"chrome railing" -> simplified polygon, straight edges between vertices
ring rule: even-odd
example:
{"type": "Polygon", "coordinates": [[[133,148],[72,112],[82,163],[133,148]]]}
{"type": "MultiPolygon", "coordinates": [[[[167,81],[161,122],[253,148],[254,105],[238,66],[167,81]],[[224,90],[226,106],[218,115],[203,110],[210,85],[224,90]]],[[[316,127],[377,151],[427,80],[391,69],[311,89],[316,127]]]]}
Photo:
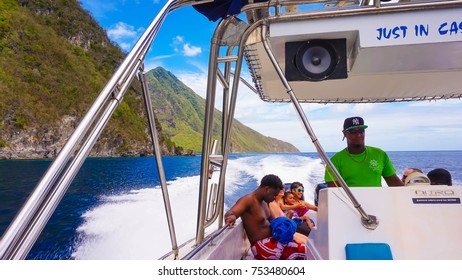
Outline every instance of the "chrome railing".
{"type": "MultiPolygon", "coordinates": [[[[163,7],[143,34],[99,95],[76,129],[71,136],[18,213],[3,235],[0,241],[0,259],[25,259],[27,255],[67,190],[112,114],[122,100],[136,73],[141,69],[144,58],[167,15],[172,11],[180,7],[198,3],[191,0],[169,0],[163,7]],[[73,153],[77,154],[71,160],[73,153]]],[[[173,219],[170,209],[166,209],[171,235],[174,236],[173,219]]],[[[167,205],[169,204],[167,191],[164,185],[163,190],[167,205]]],[[[173,250],[177,250],[177,246],[173,237],[172,242],[173,250]]]]}

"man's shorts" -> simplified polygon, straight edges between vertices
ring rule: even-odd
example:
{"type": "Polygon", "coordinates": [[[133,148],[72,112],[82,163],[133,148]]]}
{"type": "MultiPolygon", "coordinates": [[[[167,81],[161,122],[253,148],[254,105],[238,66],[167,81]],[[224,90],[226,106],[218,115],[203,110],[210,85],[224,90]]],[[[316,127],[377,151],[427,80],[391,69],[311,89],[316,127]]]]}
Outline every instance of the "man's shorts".
{"type": "Polygon", "coordinates": [[[290,242],[287,244],[280,243],[275,237],[269,237],[262,240],[256,242],[252,245],[251,249],[255,259],[262,260],[302,260],[306,259],[305,255],[306,249],[305,245],[297,243],[294,241],[290,242]]]}

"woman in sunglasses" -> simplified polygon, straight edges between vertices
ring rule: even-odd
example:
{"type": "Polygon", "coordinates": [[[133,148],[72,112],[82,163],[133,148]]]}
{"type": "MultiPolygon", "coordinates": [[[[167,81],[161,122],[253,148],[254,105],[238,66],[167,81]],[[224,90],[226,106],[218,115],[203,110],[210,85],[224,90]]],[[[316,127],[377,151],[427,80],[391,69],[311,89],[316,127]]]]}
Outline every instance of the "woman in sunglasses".
{"type": "Polygon", "coordinates": [[[293,210],[297,212],[298,216],[302,216],[306,214],[307,213],[309,209],[316,211],[318,210],[317,207],[305,201],[304,200],[304,186],[299,182],[293,182],[291,185],[290,190],[293,194],[297,205],[297,203],[301,206],[293,210]]]}

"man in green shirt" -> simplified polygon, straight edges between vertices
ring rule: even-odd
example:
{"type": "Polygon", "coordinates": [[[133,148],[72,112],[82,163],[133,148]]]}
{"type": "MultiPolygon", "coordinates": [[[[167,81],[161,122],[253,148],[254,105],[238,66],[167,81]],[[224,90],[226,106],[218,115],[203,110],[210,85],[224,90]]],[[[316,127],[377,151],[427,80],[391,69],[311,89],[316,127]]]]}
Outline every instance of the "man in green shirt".
{"type": "MultiPolygon", "coordinates": [[[[403,186],[403,183],[397,175],[395,170],[387,154],[382,150],[378,148],[365,145],[365,130],[368,126],[364,124],[363,118],[359,117],[351,117],[344,120],[343,131],[344,139],[347,138],[347,147],[333,156],[331,161],[349,187],[382,187],[381,178],[383,176],[388,186],[403,186]]],[[[335,176],[328,166],[325,172],[325,180],[329,187],[333,187],[339,185],[335,176]]]]}

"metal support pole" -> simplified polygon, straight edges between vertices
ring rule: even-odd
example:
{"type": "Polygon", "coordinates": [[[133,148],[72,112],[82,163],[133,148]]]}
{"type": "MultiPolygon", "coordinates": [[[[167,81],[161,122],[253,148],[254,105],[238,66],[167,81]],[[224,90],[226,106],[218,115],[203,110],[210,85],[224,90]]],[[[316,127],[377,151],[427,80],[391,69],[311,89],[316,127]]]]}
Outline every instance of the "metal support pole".
{"type": "MultiPolygon", "coordinates": [[[[222,146],[221,150],[222,156],[226,148],[225,145],[226,134],[226,128],[229,121],[229,91],[231,72],[231,66],[232,60],[225,63],[224,74],[228,87],[223,89],[223,102],[222,137],[222,146]]],[[[224,200],[225,186],[226,166],[223,168],[223,164],[227,165],[227,159],[226,162],[222,160],[222,165],[220,169],[219,186],[219,205],[220,205],[219,209],[218,217],[220,217],[218,221],[218,228],[222,227],[224,222],[223,218],[224,214],[224,200]]],[[[231,56],[235,46],[230,46],[227,51],[227,56],[231,56]]]]}
{"type": "MultiPolygon", "coordinates": [[[[217,62],[217,58],[219,55],[219,45],[215,39],[217,35],[216,33],[212,38],[211,47],[209,58],[209,68],[207,84],[206,105],[204,123],[204,130],[202,148],[201,169],[199,191],[198,214],[196,234],[196,244],[200,244],[204,239],[206,215],[208,181],[208,170],[210,162],[209,153],[211,149],[211,144],[213,128],[213,120],[216,90],[217,62]]],[[[221,20],[220,25],[224,22],[221,20]]]]}
{"type": "Polygon", "coordinates": [[[178,249],[171,207],[166,181],[165,173],[162,162],[161,155],[161,151],[155,121],[155,117],[150,96],[148,87],[145,76],[145,74],[141,69],[139,76],[142,86],[142,90],[147,114],[150,131],[150,134],[153,145],[155,158],[157,165],[157,169],[160,181],[163,196],[164,206],[166,213],[172,245],[172,249],[174,253],[176,259],[178,259],[179,250],[178,249]]]}

